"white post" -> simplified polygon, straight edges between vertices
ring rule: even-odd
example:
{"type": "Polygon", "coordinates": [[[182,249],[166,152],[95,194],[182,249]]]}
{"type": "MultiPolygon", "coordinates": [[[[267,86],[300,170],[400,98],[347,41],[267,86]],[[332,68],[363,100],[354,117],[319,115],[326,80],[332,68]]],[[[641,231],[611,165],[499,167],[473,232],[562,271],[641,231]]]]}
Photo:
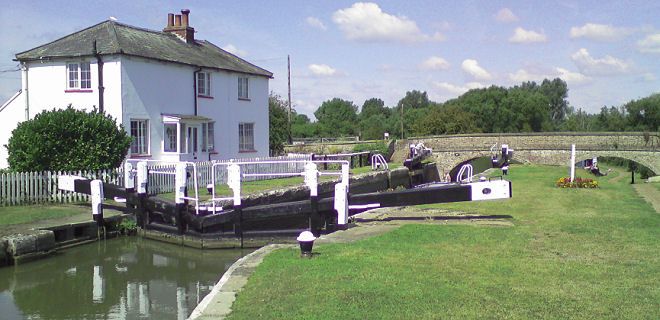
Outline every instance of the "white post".
{"type": "Polygon", "coordinates": [[[124,185],[125,189],[134,189],[135,187],[135,182],[134,178],[135,176],[133,163],[126,161],[124,165],[124,185]]]}
{"type": "Polygon", "coordinates": [[[185,194],[187,175],[187,164],[183,163],[177,163],[175,170],[175,203],[180,204],[184,203],[185,201],[184,197],[186,196],[185,194]]]}
{"type": "Polygon", "coordinates": [[[233,202],[235,206],[241,206],[240,184],[241,186],[241,175],[240,166],[237,164],[232,164],[227,167],[228,176],[227,183],[229,188],[233,190],[233,202]]]}
{"type": "Polygon", "coordinates": [[[570,176],[570,181],[572,182],[574,181],[575,169],[575,144],[572,144],[571,151],[571,158],[570,169],[571,167],[570,176]]]}
{"type": "Polygon", "coordinates": [[[339,183],[335,185],[334,209],[337,211],[337,221],[338,225],[343,225],[347,224],[348,216],[348,200],[347,202],[348,185],[343,183],[339,183]]]}
{"type": "Polygon", "coordinates": [[[314,162],[309,162],[305,164],[304,181],[306,185],[310,190],[310,196],[314,197],[318,195],[318,171],[317,166],[314,162]]]}
{"type": "Polygon", "coordinates": [[[102,204],[104,195],[103,190],[103,182],[100,180],[92,180],[90,183],[91,194],[92,206],[92,213],[95,221],[99,221],[97,217],[103,217],[103,211],[102,204]]]}
{"type": "Polygon", "coordinates": [[[138,187],[137,192],[140,194],[146,194],[147,192],[148,177],[147,166],[147,162],[145,161],[140,161],[137,165],[137,179],[138,187]]]}

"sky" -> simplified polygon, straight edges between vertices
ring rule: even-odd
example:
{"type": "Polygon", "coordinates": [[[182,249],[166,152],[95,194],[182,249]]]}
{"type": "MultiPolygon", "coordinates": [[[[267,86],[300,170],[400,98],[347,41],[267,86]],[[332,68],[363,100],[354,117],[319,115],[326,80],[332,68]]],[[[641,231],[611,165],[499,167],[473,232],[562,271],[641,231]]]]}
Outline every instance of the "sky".
{"type": "Polygon", "coordinates": [[[431,101],[442,102],[457,97],[468,90],[494,85],[509,87],[525,81],[541,81],[545,78],[561,78],[567,82],[569,104],[595,114],[604,106],[618,106],[660,91],[660,1],[469,1],[420,0],[359,2],[351,1],[144,1],[140,0],[92,1],[16,1],[0,0],[0,103],[4,102],[20,89],[21,82],[14,55],[114,17],[121,23],[161,31],[166,25],[168,13],[180,14],[180,9],[190,9],[190,25],[196,29],[196,39],[205,39],[275,74],[269,85],[270,91],[287,98],[287,55],[291,58],[292,103],[297,112],[313,117],[313,112],[325,101],[336,97],[351,101],[360,108],[364,101],[373,97],[382,99],[387,106],[395,106],[408,90],[426,91],[431,101]]]}

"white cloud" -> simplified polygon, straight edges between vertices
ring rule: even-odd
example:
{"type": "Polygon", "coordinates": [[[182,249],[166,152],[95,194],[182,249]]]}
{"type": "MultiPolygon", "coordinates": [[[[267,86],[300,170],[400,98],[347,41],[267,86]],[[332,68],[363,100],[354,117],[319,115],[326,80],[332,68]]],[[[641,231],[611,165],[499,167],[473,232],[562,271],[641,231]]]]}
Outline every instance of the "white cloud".
{"type": "Polygon", "coordinates": [[[657,80],[657,78],[653,73],[647,72],[642,75],[642,79],[647,82],[652,82],[657,80]]]}
{"type": "Polygon", "coordinates": [[[501,8],[494,16],[494,17],[498,22],[507,23],[515,22],[519,20],[517,16],[508,8],[501,8]]]}
{"type": "Polygon", "coordinates": [[[602,41],[614,41],[619,40],[632,33],[634,31],[628,28],[614,27],[610,25],[598,24],[591,23],[587,23],[580,27],[572,27],[570,30],[570,38],[579,38],[583,37],[591,40],[602,41]]]}
{"type": "Polygon", "coordinates": [[[335,75],[337,74],[337,70],[325,64],[311,64],[307,67],[312,73],[313,74],[317,76],[322,76],[326,77],[335,75]]]}
{"type": "Polygon", "coordinates": [[[315,28],[322,30],[327,30],[327,28],[323,22],[319,19],[315,17],[307,17],[305,21],[306,21],[307,24],[315,28]]]}
{"type": "Polygon", "coordinates": [[[536,81],[538,82],[544,79],[550,79],[559,78],[565,81],[569,84],[581,84],[589,81],[592,79],[579,72],[573,72],[561,67],[556,67],[551,70],[545,70],[548,72],[538,72],[532,71],[525,69],[520,69],[515,72],[508,75],[510,80],[516,83],[531,81],[536,81]]]}
{"type": "Polygon", "coordinates": [[[519,27],[514,30],[514,35],[509,38],[509,42],[516,43],[525,43],[546,42],[548,38],[543,34],[530,30],[526,30],[520,27],[519,27]]]}
{"type": "Polygon", "coordinates": [[[637,43],[639,51],[645,53],[660,53],[660,33],[655,33],[657,34],[652,34],[647,36],[643,39],[639,41],[637,43]]]}
{"type": "Polygon", "coordinates": [[[242,50],[238,48],[232,44],[227,44],[226,46],[222,47],[222,49],[235,55],[239,56],[244,57],[248,55],[247,51],[243,50],[242,50]]]}
{"type": "Polygon", "coordinates": [[[484,69],[480,67],[477,61],[472,59],[467,59],[462,62],[462,70],[476,80],[488,80],[492,79],[492,75],[484,69]]]}
{"type": "Polygon", "coordinates": [[[593,58],[585,48],[581,48],[570,57],[583,74],[587,75],[600,76],[621,74],[629,72],[631,68],[630,64],[620,59],[607,55],[605,57],[597,59],[593,58]]]}
{"type": "Polygon", "coordinates": [[[450,65],[444,58],[436,56],[431,56],[420,64],[420,68],[426,70],[444,70],[449,69],[450,65]]]}
{"type": "Polygon", "coordinates": [[[432,83],[434,87],[444,92],[450,93],[450,94],[458,96],[472,89],[482,88],[485,86],[480,83],[476,82],[470,82],[463,85],[456,85],[446,82],[436,82],[438,81],[432,83]]]}
{"type": "Polygon", "coordinates": [[[382,11],[378,4],[357,2],[349,8],[337,10],[332,17],[334,23],[337,24],[347,38],[351,40],[374,42],[385,42],[389,41],[408,42],[433,41],[439,41],[444,40],[444,36],[439,32],[432,35],[423,34],[415,22],[404,16],[397,16],[391,15],[382,11]]]}

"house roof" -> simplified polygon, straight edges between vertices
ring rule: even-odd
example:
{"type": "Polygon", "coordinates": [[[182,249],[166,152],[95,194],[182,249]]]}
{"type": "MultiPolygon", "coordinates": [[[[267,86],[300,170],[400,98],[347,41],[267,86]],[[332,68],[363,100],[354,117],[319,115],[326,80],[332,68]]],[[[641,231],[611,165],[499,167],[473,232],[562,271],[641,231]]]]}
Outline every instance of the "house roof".
{"type": "Polygon", "coordinates": [[[237,72],[272,78],[272,73],[248,62],[228,52],[205,40],[197,40],[192,44],[187,43],[171,33],[149,30],[124,24],[110,20],[101,23],[63,37],[54,41],[32,49],[16,54],[17,61],[94,56],[94,41],[96,41],[97,53],[103,55],[122,54],[201,67],[237,72]]]}

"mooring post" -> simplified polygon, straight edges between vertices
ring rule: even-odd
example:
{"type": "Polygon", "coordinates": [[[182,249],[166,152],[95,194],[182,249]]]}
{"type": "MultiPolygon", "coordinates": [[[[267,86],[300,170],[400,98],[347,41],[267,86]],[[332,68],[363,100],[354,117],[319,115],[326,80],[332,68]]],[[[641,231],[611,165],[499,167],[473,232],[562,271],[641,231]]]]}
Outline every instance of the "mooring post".
{"type": "Polygon", "coordinates": [[[185,233],[186,227],[185,221],[183,216],[186,211],[186,203],[187,191],[186,187],[187,179],[187,164],[183,163],[177,163],[175,169],[175,212],[177,229],[179,234],[185,233]]]}
{"type": "Polygon", "coordinates": [[[148,176],[147,161],[140,161],[137,165],[137,188],[138,196],[137,219],[137,223],[140,228],[143,228],[149,223],[148,218],[148,214],[146,206],[146,201],[148,189],[148,176]]]}

